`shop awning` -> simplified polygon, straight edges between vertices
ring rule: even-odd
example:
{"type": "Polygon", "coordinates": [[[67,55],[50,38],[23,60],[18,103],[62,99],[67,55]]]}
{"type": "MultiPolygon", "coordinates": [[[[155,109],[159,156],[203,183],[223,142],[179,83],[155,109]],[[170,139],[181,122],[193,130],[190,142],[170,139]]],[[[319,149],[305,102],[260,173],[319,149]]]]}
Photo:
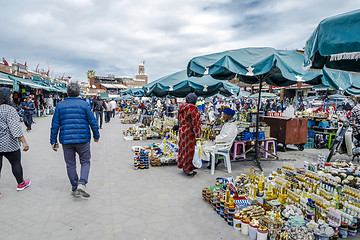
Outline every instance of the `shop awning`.
{"type": "Polygon", "coordinates": [[[29,79],[26,79],[14,76],[8,76],[9,80],[13,81],[15,80],[17,81],[22,85],[28,86],[35,89],[40,89],[49,90],[49,88],[44,86],[42,86],[34,82],[29,79]]]}
{"type": "Polygon", "coordinates": [[[38,76],[34,76],[34,80],[25,78],[25,79],[20,77],[1,72],[0,73],[0,84],[4,84],[13,85],[13,81],[15,80],[20,84],[35,89],[40,89],[53,92],[57,92],[66,93],[67,89],[60,86],[58,87],[51,85],[53,84],[47,83],[39,77],[38,76]]]}
{"type": "Polygon", "coordinates": [[[0,72],[0,83],[5,84],[7,84],[12,85],[13,83],[13,81],[8,78],[8,74],[7,74],[0,72]]]}

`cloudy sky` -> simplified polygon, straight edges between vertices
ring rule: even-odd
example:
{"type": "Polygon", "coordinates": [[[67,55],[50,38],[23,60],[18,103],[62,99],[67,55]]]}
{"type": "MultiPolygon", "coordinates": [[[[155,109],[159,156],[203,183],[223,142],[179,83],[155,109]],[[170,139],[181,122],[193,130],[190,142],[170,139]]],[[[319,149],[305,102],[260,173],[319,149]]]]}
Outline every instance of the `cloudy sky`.
{"type": "Polygon", "coordinates": [[[95,70],[97,75],[134,76],[141,61],[145,60],[146,71],[150,81],[186,68],[188,61],[195,56],[232,49],[256,46],[266,46],[282,49],[302,49],[307,39],[320,21],[324,18],[359,8],[359,0],[188,0],[58,0],[54,1],[42,0],[21,1],[17,0],[8,1],[0,0],[1,35],[0,40],[0,59],[5,58],[10,64],[15,60],[23,64],[26,60],[30,69],[35,69],[38,63],[40,69],[50,69],[51,76],[72,76],[75,80],[86,81],[86,72],[90,69],[95,70]]]}

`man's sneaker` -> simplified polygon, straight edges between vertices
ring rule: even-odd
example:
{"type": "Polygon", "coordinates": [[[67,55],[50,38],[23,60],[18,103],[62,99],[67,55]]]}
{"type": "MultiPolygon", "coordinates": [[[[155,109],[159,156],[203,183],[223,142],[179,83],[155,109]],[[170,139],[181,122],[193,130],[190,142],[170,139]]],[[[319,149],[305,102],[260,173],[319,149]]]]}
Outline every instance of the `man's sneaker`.
{"type": "Polygon", "coordinates": [[[85,185],[79,184],[76,190],[80,192],[81,196],[81,197],[85,198],[89,198],[91,196],[89,195],[91,194],[87,193],[85,185]]]}
{"type": "Polygon", "coordinates": [[[30,179],[25,179],[24,178],[23,183],[17,185],[17,190],[20,191],[21,191],[30,186],[31,182],[30,179]]]}
{"type": "Polygon", "coordinates": [[[78,198],[81,197],[81,194],[79,190],[77,189],[75,189],[72,193],[74,197],[78,198]]]}

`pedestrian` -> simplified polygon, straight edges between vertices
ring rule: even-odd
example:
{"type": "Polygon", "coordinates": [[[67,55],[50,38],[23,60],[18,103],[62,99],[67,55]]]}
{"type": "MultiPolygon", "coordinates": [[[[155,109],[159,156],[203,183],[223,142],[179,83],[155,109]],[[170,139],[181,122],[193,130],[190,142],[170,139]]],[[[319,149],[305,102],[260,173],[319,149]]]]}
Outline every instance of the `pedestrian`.
{"type": "MultiPolygon", "coordinates": [[[[12,168],[12,172],[18,184],[17,186],[17,190],[20,191],[30,186],[31,182],[30,179],[23,179],[23,170],[21,162],[21,158],[20,143],[21,143],[23,147],[23,151],[28,151],[29,147],[21,129],[19,116],[15,108],[11,105],[12,99],[12,94],[10,88],[1,87],[0,90],[0,172],[1,174],[2,162],[3,157],[7,158],[10,163],[12,168]]],[[[1,191],[0,196],[1,198],[1,191]]]]}
{"type": "MultiPolygon", "coordinates": [[[[140,111],[139,122],[141,126],[143,123],[144,117],[146,120],[149,115],[149,113],[147,107],[143,104],[145,103],[141,103],[139,107],[140,111]]],[[[146,125],[145,123],[144,125],[146,125]]]]}
{"type": "Polygon", "coordinates": [[[33,116],[35,108],[35,105],[33,101],[32,100],[31,96],[28,96],[25,100],[22,107],[23,107],[24,111],[24,124],[25,124],[27,128],[26,131],[30,132],[32,130],[33,116]]]}
{"type": "Polygon", "coordinates": [[[104,102],[105,106],[104,111],[105,119],[105,123],[108,123],[110,120],[111,108],[111,104],[110,106],[109,100],[105,100],[104,102]]]}
{"type": "Polygon", "coordinates": [[[80,85],[72,81],[67,87],[67,93],[69,97],[62,102],[58,103],[54,114],[52,120],[50,142],[54,151],[57,151],[59,146],[58,141],[58,132],[59,134],[59,141],[62,145],[65,162],[66,162],[67,174],[71,184],[74,197],[82,197],[87,198],[91,195],[86,191],[86,186],[90,169],[90,157],[91,159],[90,145],[91,135],[89,126],[90,126],[93,134],[94,141],[98,143],[100,136],[97,122],[91,110],[90,106],[79,97],[80,93],[80,85]],[[79,155],[80,163],[81,164],[80,179],[78,177],[76,166],[76,153],[79,155]]]}
{"type": "Polygon", "coordinates": [[[186,96],[186,103],[180,106],[178,111],[179,133],[179,146],[178,163],[178,168],[182,168],[185,173],[189,176],[194,176],[198,172],[194,171],[195,168],[192,162],[194,154],[195,148],[195,144],[196,140],[200,140],[201,135],[200,118],[200,114],[198,109],[195,105],[197,101],[197,97],[195,93],[191,93],[186,96]]]}
{"type": "Polygon", "coordinates": [[[98,96],[97,97],[94,101],[93,107],[93,111],[95,114],[97,123],[98,123],[100,129],[102,129],[103,119],[103,112],[106,107],[104,101],[100,98],[102,97],[98,96]]]}
{"type": "Polygon", "coordinates": [[[117,106],[116,102],[113,98],[110,102],[111,106],[111,117],[114,118],[115,117],[115,113],[117,106]]]}

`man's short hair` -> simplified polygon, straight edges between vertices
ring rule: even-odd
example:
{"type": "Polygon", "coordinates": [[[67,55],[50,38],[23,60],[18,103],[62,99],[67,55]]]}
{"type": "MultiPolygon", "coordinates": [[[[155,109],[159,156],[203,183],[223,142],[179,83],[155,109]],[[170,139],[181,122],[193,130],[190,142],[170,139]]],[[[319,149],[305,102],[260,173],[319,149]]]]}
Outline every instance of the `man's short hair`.
{"type": "Polygon", "coordinates": [[[80,94],[80,85],[78,83],[72,82],[69,85],[68,83],[67,89],[67,93],[69,97],[78,97],[80,94]]]}

